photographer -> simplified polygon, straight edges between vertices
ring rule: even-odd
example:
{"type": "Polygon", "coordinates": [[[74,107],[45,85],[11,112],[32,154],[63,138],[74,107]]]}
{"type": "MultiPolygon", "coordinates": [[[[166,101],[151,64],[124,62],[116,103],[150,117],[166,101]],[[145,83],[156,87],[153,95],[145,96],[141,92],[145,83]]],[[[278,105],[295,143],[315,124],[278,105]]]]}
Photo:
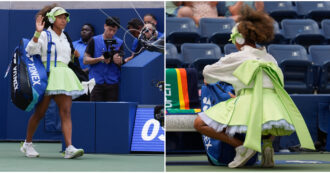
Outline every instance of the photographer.
{"type": "Polygon", "coordinates": [[[155,25],[151,23],[146,23],[142,29],[141,33],[138,38],[138,42],[136,47],[134,55],[133,55],[130,57],[125,59],[126,62],[130,61],[132,59],[136,56],[143,52],[146,49],[147,45],[153,42],[154,42],[164,36],[163,35],[163,34],[158,32],[156,29],[155,25]]]}
{"type": "Polygon", "coordinates": [[[118,101],[119,92],[120,69],[123,62],[123,41],[115,36],[120,24],[119,18],[115,17],[111,17],[106,19],[104,26],[104,33],[93,37],[89,42],[86,49],[84,57],[84,64],[89,64],[90,66],[89,79],[94,78],[96,83],[94,88],[91,93],[91,101],[118,101]]]}

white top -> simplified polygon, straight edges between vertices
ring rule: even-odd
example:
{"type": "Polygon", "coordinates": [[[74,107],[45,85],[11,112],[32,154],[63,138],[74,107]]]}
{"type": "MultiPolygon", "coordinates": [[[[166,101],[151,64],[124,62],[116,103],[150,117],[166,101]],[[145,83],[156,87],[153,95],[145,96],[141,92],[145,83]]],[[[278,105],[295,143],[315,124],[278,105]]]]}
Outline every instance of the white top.
{"type": "MultiPolygon", "coordinates": [[[[242,64],[245,60],[259,60],[267,62],[274,62],[277,66],[277,63],[273,56],[267,53],[265,48],[260,49],[254,48],[246,45],[240,49],[242,51],[235,52],[225,56],[225,57],[220,58],[220,60],[214,64],[205,66],[203,73],[204,78],[206,83],[215,83],[219,81],[226,82],[232,84],[235,89],[236,94],[241,88],[251,88],[255,85],[253,81],[249,86],[244,85],[241,81],[232,74],[238,66],[242,64]]],[[[269,77],[263,71],[263,88],[274,88],[272,83],[269,77]]]]}
{"type": "MultiPolygon", "coordinates": [[[[57,57],[57,61],[60,61],[66,64],[70,63],[71,57],[71,50],[70,45],[65,34],[64,35],[63,31],[59,37],[50,27],[46,30],[50,31],[52,38],[52,42],[56,43],[57,57]]],[[[42,31],[37,43],[34,42],[32,37],[26,48],[26,52],[30,55],[33,55],[38,54],[42,56],[42,61],[45,62],[47,61],[47,48],[48,44],[47,33],[44,31],[42,31]]],[[[56,46],[52,45],[51,50],[51,61],[55,61],[55,47],[56,46]]]]}

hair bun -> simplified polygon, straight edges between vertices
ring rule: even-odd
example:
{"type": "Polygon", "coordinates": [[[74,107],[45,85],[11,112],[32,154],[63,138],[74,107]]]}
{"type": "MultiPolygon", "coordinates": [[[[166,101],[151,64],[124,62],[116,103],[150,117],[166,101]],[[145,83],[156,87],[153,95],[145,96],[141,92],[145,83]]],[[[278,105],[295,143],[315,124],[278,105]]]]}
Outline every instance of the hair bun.
{"type": "Polygon", "coordinates": [[[266,43],[271,41],[274,37],[274,28],[273,24],[274,20],[265,13],[260,11],[256,11],[247,5],[244,5],[241,10],[240,16],[238,20],[240,24],[238,27],[239,32],[243,35],[246,40],[247,43],[266,43]]]}

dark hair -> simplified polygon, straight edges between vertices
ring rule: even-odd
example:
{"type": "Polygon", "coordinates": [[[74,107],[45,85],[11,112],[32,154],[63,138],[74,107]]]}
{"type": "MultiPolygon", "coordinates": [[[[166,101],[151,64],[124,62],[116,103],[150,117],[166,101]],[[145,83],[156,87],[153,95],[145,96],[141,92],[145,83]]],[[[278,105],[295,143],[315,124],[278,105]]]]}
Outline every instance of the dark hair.
{"type": "Polygon", "coordinates": [[[150,24],[152,27],[153,31],[156,31],[156,26],[152,23],[146,23],[144,26],[147,24],[150,24]]]}
{"type": "Polygon", "coordinates": [[[87,23],[86,22],[83,26],[87,25],[88,26],[90,27],[92,32],[95,33],[95,29],[94,28],[91,24],[87,23]]]}
{"type": "Polygon", "coordinates": [[[149,13],[147,14],[145,14],[144,17],[146,16],[150,16],[155,20],[157,21],[157,19],[153,14],[149,13]]]}
{"type": "Polygon", "coordinates": [[[36,16],[36,18],[40,15],[44,17],[43,22],[44,20],[45,24],[44,28],[47,29],[48,27],[54,25],[50,23],[48,17],[45,15],[53,9],[53,8],[59,6],[55,3],[52,4],[44,7],[36,14],[35,18],[36,16]]]}
{"type": "Polygon", "coordinates": [[[108,26],[115,27],[119,28],[120,26],[120,19],[117,17],[110,17],[105,20],[105,24],[108,26]]]}
{"type": "Polygon", "coordinates": [[[269,42],[274,39],[274,25],[273,27],[274,20],[267,14],[261,11],[256,11],[247,5],[243,6],[240,13],[240,17],[239,17],[237,22],[239,22],[238,29],[238,31],[242,34],[245,39],[247,43],[265,43],[269,42]]]}
{"type": "Polygon", "coordinates": [[[135,29],[139,29],[139,27],[143,27],[144,25],[144,23],[140,20],[138,18],[134,18],[130,20],[127,25],[127,28],[130,26],[135,29]]]}

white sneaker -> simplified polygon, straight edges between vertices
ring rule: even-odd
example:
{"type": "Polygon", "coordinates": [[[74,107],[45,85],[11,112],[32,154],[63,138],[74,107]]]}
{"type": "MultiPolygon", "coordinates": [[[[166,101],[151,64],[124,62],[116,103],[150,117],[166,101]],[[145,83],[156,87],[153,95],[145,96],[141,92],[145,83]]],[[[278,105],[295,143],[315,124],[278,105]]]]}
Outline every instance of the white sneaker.
{"type": "Polygon", "coordinates": [[[27,157],[39,157],[39,153],[35,150],[33,145],[32,142],[28,143],[24,142],[24,143],[22,142],[21,144],[20,151],[26,154],[24,155],[27,157]]]}
{"type": "Polygon", "coordinates": [[[239,167],[244,166],[247,161],[252,157],[255,155],[256,151],[252,150],[253,149],[246,148],[242,145],[240,146],[235,148],[236,152],[236,155],[233,161],[228,164],[228,167],[231,168],[235,168],[239,167]]]}
{"type": "Polygon", "coordinates": [[[265,140],[262,148],[262,152],[261,167],[267,168],[271,168],[274,167],[275,163],[274,162],[274,150],[272,146],[272,143],[271,142],[267,142],[266,144],[265,140]]]}
{"type": "Polygon", "coordinates": [[[69,159],[76,158],[82,156],[84,154],[84,150],[82,149],[77,149],[72,145],[71,145],[67,147],[65,151],[65,155],[64,158],[69,159]]]}

